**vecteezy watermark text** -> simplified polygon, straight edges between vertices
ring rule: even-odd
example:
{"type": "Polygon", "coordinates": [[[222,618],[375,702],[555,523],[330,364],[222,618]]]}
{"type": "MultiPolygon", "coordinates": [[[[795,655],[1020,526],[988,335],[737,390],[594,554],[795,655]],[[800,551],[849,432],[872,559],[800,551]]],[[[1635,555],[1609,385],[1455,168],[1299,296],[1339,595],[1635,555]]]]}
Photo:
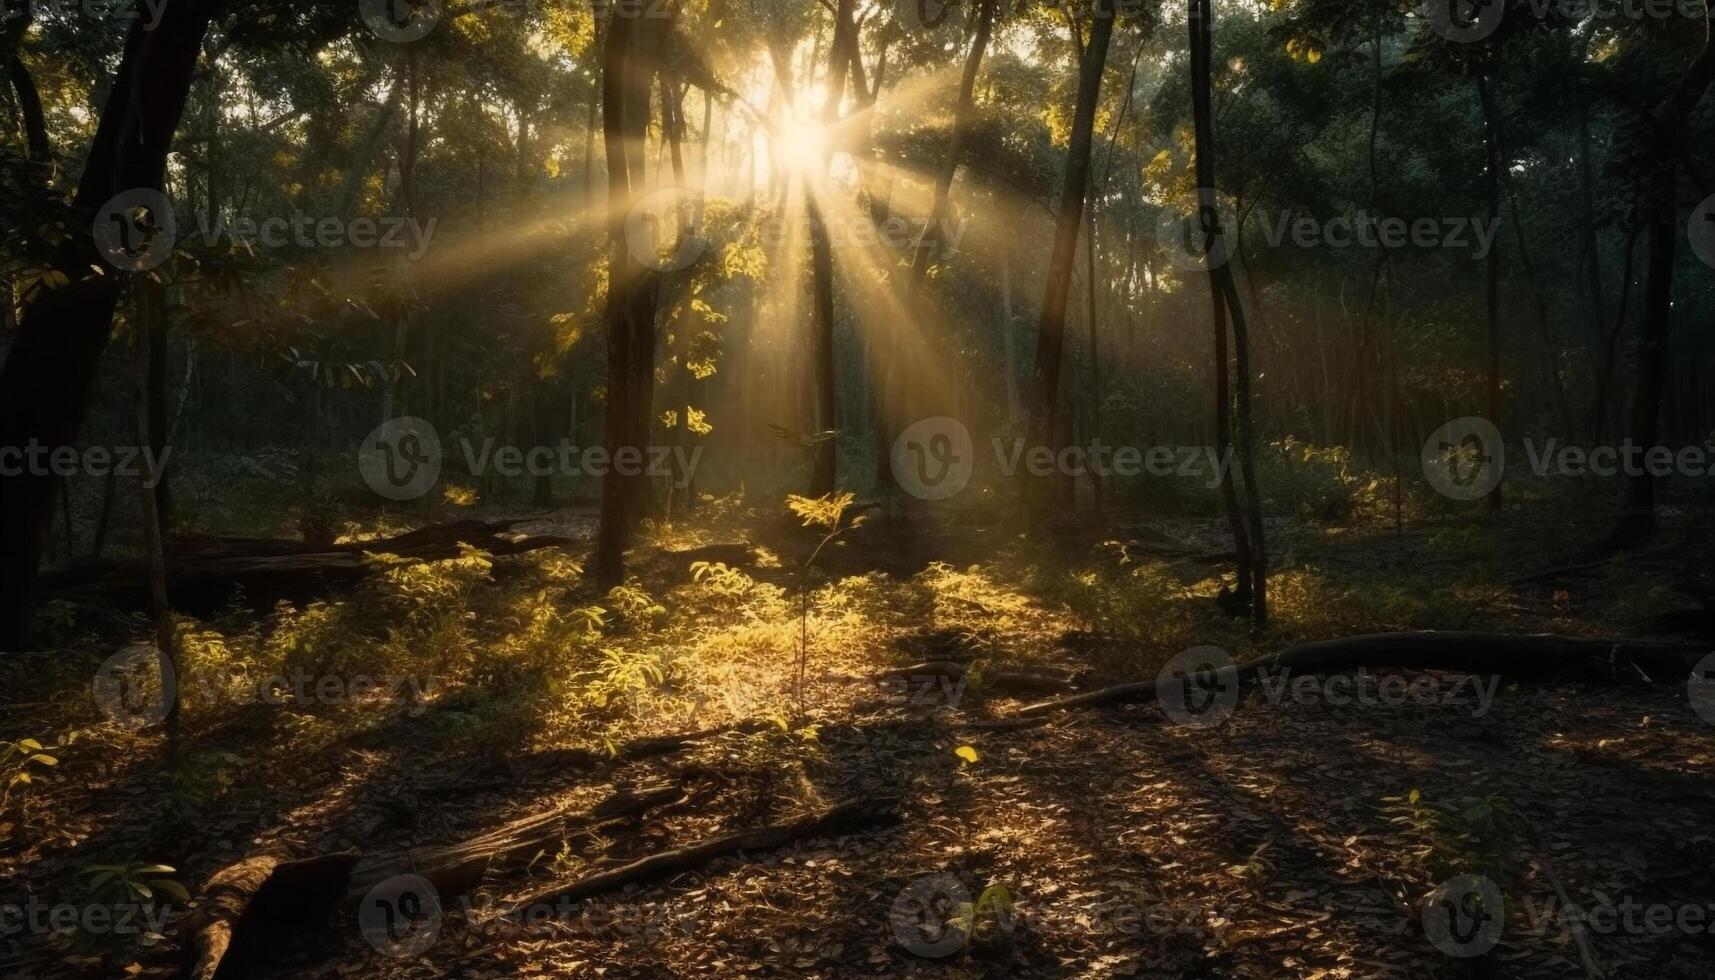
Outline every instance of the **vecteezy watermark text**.
{"type": "MultiPolygon", "coordinates": [[[[1255,226],[1260,226],[1264,242],[1272,249],[1290,245],[1298,248],[1445,249],[1466,253],[1475,259],[1483,259],[1491,252],[1499,232],[1499,219],[1465,215],[1403,217],[1374,215],[1363,210],[1325,218],[1282,209],[1255,212],[1255,226]]],[[[1223,265],[1232,259],[1241,225],[1233,202],[1214,191],[1198,190],[1195,207],[1184,213],[1171,207],[1162,209],[1157,216],[1157,239],[1170,263],[1185,271],[1207,271],[1223,265]]]]}
{"type": "MultiPolygon", "coordinates": [[[[562,475],[575,477],[636,476],[675,478],[680,489],[690,484],[704,451],[702,446],[622,446],[612,451],[603,446],[580,446],[565,438],[556,445],[520,446],[500,443],[491,436],[478,443],[461,436],[460,447],[468,471],[473,477],[492,472],[504,478],[562,475]]],[[[444,455],[438,432],[425,419],[404,416],[381,424],[366,437],[359,451],[359,473],[374,491],[389,499],[402,501],[422,497],[439,479],[444,455]]]]}
{"type": "Polygon", "coordinates": [[[163,447],[158,454],[152,447],[117,446],[113,447],[92,446],[81,449],[69,446],[48,447],[33,439],[24,446],[0,447],[0,476],[69,477],[81,474],[142,479],[144,485],[151,488],[158,486],[172,451],[172,446],[163,447]]]}
{"type": "MultiPolygon", "coordinates": [[[[1573,23],[1620,19],[1636,21],[1680,18],[1700,22],[1707,16],[1703,0],[1525,0],[1530,14],[1540,22],[1552,17],[1573,23]]],[[[1434,33],[1454,43],[1474,43],[1483,41],[1493,36],[1507,16],[1509,0],[1425,0],[1418,10],[1434,33]]]]}
{"type": "MultiPolygon", "coordinates": [[[[1096,438],[1086,444],[1055,447],[1031,444],[1027,439],[994,437],[988,442],[997,470],[1008,479],[1021,473],[1031,477],[1138,476],[1201,478],[1210,489],[1219,486],[1234,459],[1231,446],[1224,453],[1211,446],[1147,446],[1109,445],[1096,438]]],[[[970,432],[959,420],[944,415],[919,420],[898,434],[889,457],[894,478],[905,491],[924,500],[946,500],[965,489],[974,473],[977,454],[970,432]]]]}
{"type": "MultiPolygon", "coordinates": [[[[1563,443],[1552,437],[1539,441],[1527,436],[1521,442],[1529,470],[1537,477],[1628,476],[1715,478],[1715,446],[1688,445],[1677,448],[1660,445],[1644,446],[1628,438],[1616,445],[1583,446],[1563,443]]],[[[1469,415],[1442,425],[1424,442],[1421,459],[1425,478],[1436,491],[1452,499],[1474,500],[1487,494],[1500,482],[1506,471],[1507,450],[1500,430],[1487,419],[1469,415]]]]}
{"type": "MultiPolygon", "coordinates": [[[[652,942],[671,937],[694,935],[702,921],[696,907],[681,905],[604,904],[567,898],[502,908],[488,899],[459,898],[465,921],[475,933],[491,938],[512,938],[529,929],[555,925],[595,938],[627,942],[652,942]]],[[[440,933],[446,909],[434,884],[419,875],[403,874],[381,881],[366,894],[358,909],[360,932],[368,943],[385,956],[404,959],[421,954],[433,946],[440,933]]]]}
{"type": "MultiPolygon", "coordinates": [[[[920,238],[911,222],[896,214],[878,222],[866,216],[824,216],[820,222],[827,242],[834,249],[850,247],[865,248],[884,247],[898,252],[914,246],[920,238]]],[[[806,215],[794,221],[775,215],[764,220],[761,231],[763,243],[775,249],[792,244],[795,231],[807,239],[810,218],[806,215]]],[[[961,218],[948,217],[938,220],[939,234],[937,239],[942,248],[956,250],[968,233],[968,222],[961,218]]]]}
{"type": "Polygon", "coordinates": [[[896,893],[888,908],[888,925],[893,941],[915,956],[931,959],[950,957],[964,949],[975,934],[988,929],[1005,936],[1016,932],[1041,933],[1073,926],[1091,935],[1128,937],[1186,935],[1219,940],[1226,930],[1225,917],[1193,904],[1160,900],[1138,889],[1099,892],[1059,901],[1018,896],[1005,886],[991,885],[973,897],[973,890],[957,875],[943,872],[915,877],[896,893]]]}
{"type": "Polygon", "coordinates": [[[300,667],[260,673],[235,669],[180,672],[153,644],[134,644],[108,658],[98,671],[93,684],[94,699],[102,715],[114,725],[135,730],[164,722],[179,699],[188,694],[202,704],[226,703],[243,707],[330,706],[371,701],[407,704],[410,715],[422,715],[436,686],[432,678],[388,675],[312,673],[300,667]]]}
{"type": "Polygon", "coordinates": [[[74,904],[70,903],[45,903],[34,896],[22,902],[0,904],[0,936],[68,934],[78,932],[90,935],[109,935],[120,936],[149,934],[162,935],[173,909],[169,904],[103,903],[74,904]]]}
{"type": "Polygon", "coordinates": [[[1355,217],[1339,216],[1325,220],[1281,210],[1272,220],[1265,214],[1260,219],[1265,241],[1276,249],[1287,241],[1300,248],[1349,248],[1353,247],[1399,249],[1414,247],[1422,249],[1442,248],[1468,251],[1472,258],[1481,259],[1488,255],[1498,233],[1500,220],[1466,216],[1404,218],[1400,217],[1374,217],[1360,210],[1355,217]]]}
{"type": "MultiPolygon", "coordinates": [[[[1361,667],[1351,673],[1293,674],[1291,668],[1256,667],[1250,679],[1271,706],[1323,704],[1334,707],[1469,706],[1472,717],[1483,717],[1491,710],[1500,684],[1499,675],[1485,678],[1461,674],[1448,681],[1423,673],[1409,680],[1402,674],[1378,674],[1361,667]]],[[[1199,645],[1169,658],[1158,673],[1156,684],[1157,704],[1165,716],[1179,725],[1210,729],[1225,722],[1234,714],[1247,683],[1237,664],[1223,648],[1199,645]]]]}
{"type": "Polygon", "coordinates": [[[258,219],[243,214],[229,220],[224,214],[196,213],[199,237],[212,246],[224,240],[247,244],[258,243],[267,248],[282,248],[292,244],[304,248],[335,248],[343,246],[358,248],[409,248],[407,259],[417,260],[425,253],[439,219],[432,217],[421,223],[415,217],[393,216],[345,218],[328,216],[318,217],[294,209],[291,216],[275,216],[258,219]]]}
{"type": "Polygon", "coordinates": [[[603,446],[581,447],[564,438],[557,446],[540,445],[526,448],[514,445],[499,446],[494,438],[485,438],[479,448],[467,438],[460,439],[464,459],[472,475],[481,475],[491,469],[502,477],[561,475],[601,477],[611,472],[621,476],[665,477],[693,473],[703,453],[703,447],[661,446],[623,446],[611,453],[603,446]]]}

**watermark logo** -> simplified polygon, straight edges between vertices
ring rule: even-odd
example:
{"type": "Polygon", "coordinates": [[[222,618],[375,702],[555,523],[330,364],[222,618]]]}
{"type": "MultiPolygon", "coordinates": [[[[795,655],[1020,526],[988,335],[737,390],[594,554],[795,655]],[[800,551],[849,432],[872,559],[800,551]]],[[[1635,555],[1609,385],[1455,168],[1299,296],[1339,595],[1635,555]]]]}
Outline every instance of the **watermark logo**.
{"type": "Polygon", "coordinates": [[[1715,726],[1715,653],[1710,653],[1699,661],[1694,667],[1688,680],[1688,697],[1693,710],[1705,723],[1715,726]]]}
{"type": "Polygon", "coordinates": [[[378,884],[367,893],[359,910],[359,925],[362,936],[374,949],[391,958],[407,958],[421,954],[433,946],[440,931],[443,913],[438,891],[432,883],[417,874],[395,875],[378,884]]]}
{"type": "Polygon", "coordinates": [[[1163,666],[1156,680],[1157,701],[1165,715],[1179,725],[1197,728],[1212,728],[1224,723],[1235,711],[1240,695],[1240,680],[1235,663],[1225,650],[1214,646],[1197,646],[1173,655],[1163,666]]]}
{"type": "Polygon", "coordinates": [[[439,478],[442,461],[442,447],[437,432],[427,420],[417,417],[389,419],[368,434],[360,448],[359,469],[364,480],[378,495],[397,501],[417,499],[427,492],[439,478]]]}
{"type": "Polygon", "coordinates": [[[135,188],[114,196],[97,211],[92,226],[92,233],[98,252],[114,268],[128,272],[144,272],[160,266],[169,258],[176,245],[176,217],[170,201],[162,192],[147,188],[135,188]]]}
{"type": "Polygon", "coordinates": [[[974,470],[975,454],[969,430],[958,420],[947,416],[937,416],[920,420],[902,431],[894,442],[890,456],[890,465],[896,481],[907,492],[920,499],[932,501],[945,500],[959,493],[967,486],[974,470]]]}
{"type": "Polygon", "coordinates": [[[1211,189],[1198,188],[1195,209],[1187,213],[1164,208],[1157,217],[1157,238],[1171,264],[1185,272],[1208,272],[1227,264],[1233,253],[1233,235],[1237,228],[1236,211],[1226,199],[1211,189]]]}
{"type": "Polygon", "coordinates": [[[686,187],[670,186],[661,188],[644,195],[629,209],[624,222],[625,241],[633,258],[646,267],[658,272],[672,272],[687,268],[704,254],[710,243],[699,231],[703,215],[704,200],[700,192],[686,187]]]}
{"type": "Polygon", "coordinates": [[[927,31],[937,29],[947,23],[956,4],[956,0],[894,0],[893,4],[896,23],[907,30],[917,32],[927,31]]]}
{"type": "Polygon", "coordinates": [[[153,644],[141,643],[126,647],[106,660],[99,669],[93,684],[94,697],[101,714],[111,723],[130,730],[137,730],[163,722],[171,712],[176,695],[176,676],[171,660],[153,644]]]}
{"type": "Polygon", "coordinates": [[[1692,211],[1688,226],[1688,235],[1691,248],[1700,260],[1711,268],[1715,268],[1715,194],[1705,199],[1692,211]]]}
{"type": "Polygon", "coordinates": [[[1436,491],[1451,499],[1469,501],[1484,497],[1499,484],[1505,468],[1505,448],[1498,428],[1488,420],[1477,416],[1469,416],[1450,421],[1431,434],[1424,444],[1421,455],[1422,468],[1426,479],[1436,491]]]}
{"type": "Polygon", "coordinates": [[[1468,958],[1484,955],[1497,946],[1504,927],[1505,903],[1499,887],[1486,876],[1467,874],[1457,876],[1437,886],[1426,899],[1421,912],[1422,925],[1432,944],[1441,952],[1451,957],[1468,958]]]}
{"type": "Polygon", "coordinates": [[[945,873],[916,878],[897,895],[890,909],[889,920],[894,938],[904,948],[916,956],[933,959],[950,956],[964,948],[967,940],[966,919],[972,904],[969,890],[956,876],[945,873]]]}
{"type": "Polygon", "coordinates": [[[395,43],[410,43],[421,39],[432,32],[441,18],[440,4],[435,0],[359,0],[359,9],[364,23],[381,39],[395,43]]]}
{"type": "Polygon", "coordinates": [[[1474,43],[1487,39],[1495,33],[1505,16],[1506,0],[1426,0],[1419,10],[1434,33],[1448,41],[1456,43],[1474,43]]]}

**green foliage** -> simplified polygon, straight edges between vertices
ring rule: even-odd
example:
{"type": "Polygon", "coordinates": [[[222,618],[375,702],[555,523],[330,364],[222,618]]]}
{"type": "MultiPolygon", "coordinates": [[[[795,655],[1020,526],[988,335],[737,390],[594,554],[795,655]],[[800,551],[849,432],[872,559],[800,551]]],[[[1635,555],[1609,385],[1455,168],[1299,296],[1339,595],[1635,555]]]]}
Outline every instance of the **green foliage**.
{"type": "Polygon", "coordinates": [[[861,526],[866,518],[861,515],[843,523],[845,514],[855,499],[855,495],[848,491],[831,493],[818,498],[809,498],[794,494],[788,495],[787,504],[790,510],[802,520],[802,526],[824,532],[799,569],[800,619],[799,653],[795,672],[794,689],[799,717],[804,715],[804,684],[809,656],[809,576],[823,550],[846,532],[861,526]]]}
{"type": "MultiPolygon", "coordinates": [[[[148,922],[160,911],[164,911],[174,903],[185,906],[192,900],[188,891],[174,876],[178,871],[169,865],[142,861],[131,861],[119,864],[94,864],[83,867],[80,871],[90,903],[114,910],[135,908],[142,913],[130,920],[139,924],[148,922]]],[[[125,952],[134,945],[155,945],[166,938],[149,928],[135,935],[126,934],[119,931],[87,932],[80,930],[75,937],[75,947],[87,951],[97,950],[114,954],[125,952]]]]}
{"type": "MultiPolygon", "coordinates": [[[[29,787],[43,770],[57,767],[60,761],[55,752],[61,751],[59,746],[49,750],[37,739],[28,738],[15,741],[0,741],[0,814],[4,814],[11,801],[12,793],[20,787],[29,787]]],[[[70,745],[70,739],[64,744],[70,745]]]]}
{"type": "Polygon", "coordinates": [[[1528,828],[1525,820],[1505,797],[1490,794],[1466,798],[1455,804],[1428,802],[1416,787],[1403,797],[1383,797],[1382,813],[1411,843],[1411,854],[1437,881],[1461,874],[1483,874],[1507,890],[1513,881],[1517,871],[1515,857],[1528,828]]]}

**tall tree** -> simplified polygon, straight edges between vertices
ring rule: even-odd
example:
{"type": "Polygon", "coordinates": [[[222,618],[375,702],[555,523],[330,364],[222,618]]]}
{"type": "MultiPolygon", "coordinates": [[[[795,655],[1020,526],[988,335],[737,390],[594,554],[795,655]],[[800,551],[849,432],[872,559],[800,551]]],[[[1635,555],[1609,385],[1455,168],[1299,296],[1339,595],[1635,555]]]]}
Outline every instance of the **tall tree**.
{"type": "Polygon", "coordinates": [[[1235,600],[1249,604],[1253,623],[1260,628],[1267,623],[1267,559],[1256,474],[1252,456],[1254,442],[1250,386],[1249,339],[1244,310],[1230,264],[1222,256],[1206,254],[1224,234],[1217,199],[1216,164],[1211,91],[1212,34],[1210,0],[1193,0],[1188,20],[1199,221],[1202,225],[1215,338],[1216,440],[1218,452],[1224,461],[1230,447],[1240,467],[1245,486],[1245,504],[1240,506],[1230,467],[1222,465],[1221,490],[1235,542],[1238,576],[1235,600]],[[1228,392],[1227,316],[1230,312],[1233,330],[1235,391],[1228,392]],[[1233,440],[1233,421],[1238,432],[1233,440]]]}
{"type": "MultiPolygon", "coordinates": [[[[1055,215],[1055,233],[1039,324],[1035,365],[1032,378],[1030,430],[1038,445],[1056,445],[1056,434],[1061,433],[1059,387],[1064,351],[1067,307],[1089,182],[1094,121],[1115,18],[1114,0],[1097,0],[1088,40],[1080,46],[1078,86],[1059,205],[1055,215]]],[[[1038,519],[1044,518],[1051,504],[1052,489],[1046,486],[1039,489],[1032,506],[1038,519]]]]}
{"type": "Polygon", "coordinates": [[[604,317],[607,353],[607,386],[605,440],[609,468],[602,481],[595,573],[598,584],[607,589],[624,581],[624,554],[647,501],[648,484],[642,468],[651,420],[658,297],[657,278],[627,241],[627,216],[645,191],[645,142],[651,121],[651,91],[664,28],[660,18],[609,17],[602,55],[602,106],[608,194],[608,288],[604,317]]]}
{"type": "MultiPolygon", "coordinates": [[[[812,268],[812,375],[815,380],[815,419],[812,429],[813,457],[809,489],[812,496],[826,495],[835,489],[838,453],[834,353],[835,316],[832,249],[822,203],[818,198],[828,162],[827,146],[807,182],[805,194],[811,232],[812,268]]],[[[855,0],[836,0],[834,32],[830,47],[822,125],[831,136],[839,122],[852,60],[858,56],[858,27],[853,18],[855,0]]]]}
{"type": "MultiPolygon", "coordinates": [[[[0,377],[0,445],[60,447],[75,443],[90,387],[109,337],[120,290],[119,277],[104,267],[89,230],[106,203],[124,190],[162,188],[167,156],[185,106],[206,28],[225,0],[187,0],[165,6],[152,30],[140,18],[131,26],[72,206],[79,230],[51,260],[51,268],[70,282],[45,293],[26,310],[0,377]]],[[[16,475],[0,475],[0,648],[20,644],[27,627],[44,540],[52,520],[58,477],[26,469],[16,475]]]]}
{"type": "MultiPolygon", "coordinates": [[[[937,171],[930,211],[914,247],[907,280],[908,304],[919,308],[924,301],[922,287],[944,241],[952,187],[961,163],[965,143],[975,120],[975,87],[993,31],[999,0],[979,0],[972,40],[962,69],[954,118],[945,154],[937,171]]],[[[896,488],[891,466],[892,435],[900,400],[894,390],[898,383],[900,350],[890,324],[878,324],[877,358],[880,363],[875,384],[876,470],[877,485],[890,490],[896,488]]],[[[885,69],[886,48],[882,49],[882,65],[885,69]]],[[[882,82],[878,69],[877,87],[882,82]]],[[[861,68],[861,57],[854,64],[861,68]]]]}
{"type": "MultiPolygon", "coordinates": [[[[1715,78],[1715,25],[1706,13],[1702,46],[1697,57],[1665,98],[1639,121],[1651,166],[1647,179],[1645,209],[1649,243],[1649,263],[1645,285],[1644,316],[1636,386],[1633,398],[1629,439],[1645,451],[1658,444],[1660,404],[1666,387],[1668,333],[1672,313],[1674,271],[1680,227],[1678,219],[1678,179],[1686,150],[1681,144],[1687,121],[1715,78]]],[[[1615,538],[1625,543],[1646,536],[1655,530],[1655,479],[1647,466],[1639,466],[1629,474],[1625,505],[1615,538]]]]}

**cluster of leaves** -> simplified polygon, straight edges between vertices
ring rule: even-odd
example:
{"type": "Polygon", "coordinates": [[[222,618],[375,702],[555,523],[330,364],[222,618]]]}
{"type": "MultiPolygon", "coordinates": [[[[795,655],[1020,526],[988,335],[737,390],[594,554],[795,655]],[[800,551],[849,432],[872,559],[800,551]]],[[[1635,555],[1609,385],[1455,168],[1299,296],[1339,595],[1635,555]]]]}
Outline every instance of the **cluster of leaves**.
{"type": "MultiPolygon", "coordinates": [[[[0,815],[5,812],[11,801],[12,793],[20,787],[30,786],[41,769],[57,767],[60,759],[54,754],[59,748],[50,750],[37,740],[30,737],[16,741],[0,741],[0,815]]],[[[9,824],[0,824],[0,837],[9,826],[9,824]]]]}
{"type": "Polygon", "coordinates": [[[1412,844],[1410,853],[1436,881],[1460,874],[1481,874],[1496,882],[1505,891],[1513,882],[1517,871],[1516,856],[1527,829],[1524,819],[1505,797],[1490,794],[1466,799],[1455,804],[1427,802],[1418,788],[1413,788],[1404,796],[1383,797],[1382,815],[1412,844]]]}

